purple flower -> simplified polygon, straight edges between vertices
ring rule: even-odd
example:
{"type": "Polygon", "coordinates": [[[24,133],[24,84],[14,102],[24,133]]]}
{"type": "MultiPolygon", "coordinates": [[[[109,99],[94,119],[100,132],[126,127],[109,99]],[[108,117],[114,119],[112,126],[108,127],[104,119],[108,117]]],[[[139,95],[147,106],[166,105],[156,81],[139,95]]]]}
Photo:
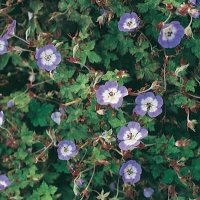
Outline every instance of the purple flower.
{"type": "Polygon", "coordinates": [[[136,122],[129,122],[127,128],[126,126],[122,127],[121,128],[118,134],[117,133],[117,137],[121,142],[119,144],[120,149],[125,150],[131,150],[138,145],[139,145],[141,139],[142,139],[148,135],[148,131],[145,129],[141,129],[140,124],[136,122]]]}
{"type": "Polygon", "coordinates": [[[2,190],[10,186],[11,184],[7,176],[5,175],[0,175],[0,190],[2,190]]]}
{"type": "Polygon", "coordinates": [[[126,87],[122,86],[118,86],[118,84],[117,82],[113,82],[109,81],[105,83],[105,85],[100,86],[96,92],[96,94],[97,102],[101,105],[109,105],[109,103],[112,107],[117,108],[121,106],[123,101],[123,97],[128,95],[128,91],[126,87]]]}
{"type": "Polygon", "coordinates": [[[8,42],[5,38],[1,37],[0,38],[0,55],[2,55],[8,52],[7,51],[8,42]]]}
{"type": "Polygon", "coordinates": [[[84,181],[84,180],[80,178],[76,181],[77,186],[81,187],[82,185],[83,187],[84,181]]]}
{"type": "Polygon", "coordinates": [[[136,13],[132,12],[130,15],[130,13],[126,13],[120,17],[120,21],[118,23],[118,28],[120,31],[127,32],[131,32],[135,30],[139,25],[139,22],[138,17],[136,13]]]}
{"type": "Polygon", "coordinates": [[[177,46],[180,42],[184,35],[184,29],[182,25],[177,21],[173,21],[169,24],[164,24],[162,28],[158,39],[158,43],[164,48],[173,48],[177,46]]]}
{"type": "Polygon", "coordinates": [[[8,101],[7,106],[8,108],[12,108],[14,105],[14,99],[12,99],[8,101]]]}
{"type": "Polygon", "coordinates": [[[110,191],[114,191],[115,189],[115,184],[116,183],[112,182],[109,184],[110,191]]]}
{"type": "Polygon", "coordinates": [[[66,113],[64,108],[62,107],[60,107],[59,110],[62,115],[65,115],[66,113]]]}
{"type": "Polygon", "coordinates": [[[140,180],[140,176],[142,172],[142,168],[141,167],[137,162],[133,160],[129,160],[128,162],[124,163],[123,164],[120,169],[120,175],[121,175],[124,182],[129,182],[129,183],[133,184],[139,181],[140,180]]]}
{"type": "Polygon", "coordinates": [[[193,6],[197,6],[200,5],[200,0],[189,0],[189,4],[190,2],[193,6]]]}
{"type": "Polygon", "coordinates": [[[77,154],[76,146],[75,145],[72,141],[64,140],[58,143],[58,148],[57,150],[59,159],[62,160],[68,160],[73,156],[76,154],[77,154]]]}
{"type": "Polygon", "coordinates": [[[51,44],[49,44],[44,47],[37,50],[36,53],[35,57],[37,60],[37,65],[38,65],[40,69],[44,69],[48,71],[50,71],[54,70],[61,61],[61,57],[60,53],[57,53],[56,50],[55,46],[51,44]]]}
{"type": "Polygon", "coordinates": [[[59,112],[55,112],[51,114],[51,118],[53,121],[59,125],[60,125],[61,119],[62,118],[60,118],[62,114],[59,112]]]}
{"type": "Polygon", "coordinates": [[[143,193],[146,198],[148,198],[152,196],[154,192],[154,188],[153,190],[150,186],[149,188],[145,188],[143,193]]]}
{"type": "Polygon", "coordinates": [[[196,9],[188,9],[188,13],[194,18],[199,18],[200,14],[200,12],[196,9]]]}
{"type": "Polygon", "coordinates": [[[12,20],[14,21],[10,24],[10,26],[7,31],[3,36],[3,38],[7,40],[8,39],[12,37],[15,33],[14,32],[16,25],[16,20],[12,20]]]}
{"type": "Polygon", "coordinates": [[[141,116],[144,116],[147,112],[150,117],[155,117],[161,114],[162,113],[162,109],[161,108],[163,104],[163,100],[161,96],[157,95],[156,97],[152,92],[146,92],[148,93],[138,95],[135,101],[137,105],[136,106],[132,111],[141,116]]]}
{"type": "Polygon", "coordinates": [[[0,126],[2,126],[4,122],[4,115],[3,111],[0,111],[0,126]]]}

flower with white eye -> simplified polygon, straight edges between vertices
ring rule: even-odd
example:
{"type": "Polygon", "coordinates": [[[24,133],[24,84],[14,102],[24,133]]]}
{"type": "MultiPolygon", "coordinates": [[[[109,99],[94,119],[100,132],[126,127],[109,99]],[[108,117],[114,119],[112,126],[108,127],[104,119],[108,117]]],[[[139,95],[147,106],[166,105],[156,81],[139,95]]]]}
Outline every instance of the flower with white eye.
{"type": "Polygon", "coordinates": [[[162,97],[158,95],[156,96],[151,92],[146,92],[148,93],[138,95],[135,101],[137,105],[136,106],[132,111],[141,116],[144,116],[147,112],[150,117],[155,117],[161,114],[162,113],[162,109],[163,101],[162,97]]]}
{"type": "Polygon", "coordinates": [[[121,142],[119,144],[119,148],[123,150],[131,150],[135,148],[136,146],[140,144],[140,140],[146,137],[147,137],[148,133],[149,132],[145,129],[141,128],[139,123],[137,122],[129,122],[127,127],[125,126],[121,127],[120,131],[118,132],[117,137],[121,142]]]}
{"type": "Polygon", "coordinates": [[[96,94],[97,102],[101,105],[109,105],[109,103],[112,107],[117,108],[121,106],[123,101],[123,97],[128,95],[128,91],[126,87],[122,86],[118,86],[118,84],[117,82],[113,82],[109,81],[105,83],[105,85],[100,86],[96,92],[96,94]]]}
{"type": "Polygon", "coordinates": [[[131,14],[129,13],[125,13],[125,14],[121,16],[120,21],[118,23],[118,28],[120,31],[127,32],[132,32],[139,26],[139,22],[138,17],[136,13],[132,12],[131,14]]]}
{"type": "Polygon", "coordinates": [[[129,182],[129,183],[133,184],[139,181],[140,180],[140,176],[142,172],[142,168],[141,167],[137,162],[133,160],[130,160],[128,161],[121,166],[120,171],[120,175],[121,175],[124,182],[129,182]]]}
{"type": "Polygon", "coordinates": [[[48,71],[50,71],[54,70],[61,61],[61,57],[60,53],[57,53],[57,51],[54,45],[50,44],[49,44],[45,46],[45,47],[37,49],[35,57],[37,60],[37,65],[38,65],[40,69],[44,69],[48,71]]]}
{"type": "Polygon", "coordinates": [[[5,38],[1,37],[3,38],[0,37],[0,55],[2,55],[6,53],[7,53],[7,50],[8,42],[5,38]]]}
{"type": "Polygon", "coordinates": [[[0,175],[0,190],[2,190],[10,186],[11,184],[7,176],[5,175],[0,175]]]}
{"type": "Polygon", "coordinates": [[[64,140],[58,143],[58,148],[57,150],[58,154],[58,158],[61,160],[68,160],[72,157],[77,154],[76,146],[72,141],[64,140]]]}
{"type": "Polygon", "coordinates": [[[162,28],[158,39],[158,43],[164,48],[173,48],[177,46],[180,42],[184,35],[184,31],[185,33],[183,26],[177,21],[173,21],[169,24],[164,24],[162,28]]]}

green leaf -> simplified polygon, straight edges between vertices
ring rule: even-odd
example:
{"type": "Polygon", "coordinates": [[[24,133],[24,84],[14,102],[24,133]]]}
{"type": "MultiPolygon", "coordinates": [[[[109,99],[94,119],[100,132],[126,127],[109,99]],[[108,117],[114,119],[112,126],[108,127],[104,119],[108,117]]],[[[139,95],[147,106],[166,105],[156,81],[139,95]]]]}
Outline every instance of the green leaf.
{"type": "Polygon", "coordinates": [[[60,160],[57,160],[57,162],[53,164],[53,165],[57,172],[61,173],[62,172],[68,174],[69,174],[69,169],[68,171],[67,163],[60,160]]]}
{"type": "Polygon", "coordinates": [[[46,183],[51,184],[53,184],[56,179],[57,179],[60,174],[58,173],[52,172],[48,172],[48,171],[44,173],[44,175],[43,179],[46,183]]]}
{"type": "Polygon", "coordinates": [[[7,53],[1,56],[0,54],[0,59],[1,57],[0,62],[0,70],[3,70],[4,68],[8,63],[8,61],[11,56],[11,54],[7,53]]]}
{"type": "Polygon", "coordinates": [[[168,155],[172,154],[176,154],[180,152],[181,151],[180,148],[176,147],[175,145],[175,141],[173,135],[169,140],[165,150],[165,153],[168,155]]]}
{"type": "Polygon", "coordinates": [[[102,171],[100,172],[96,172],[94,177],[93,178],[95,185],[95,186],[99,186],[97,187],[102,186],[105,184],[104,179],[103,181],[101,177],[105,176],[104,175],[104,172],[102,171]]]}
{"type": "Polygon", "coordinates": [[[98,148],[94,147],[93,149],[92,156],[91,159],[90,157],[91,163],[95,163],[95,162],[104,160],[108,157],[111,157],[110,154],[103,150],[98,149],[98,148]]]}
{"type": "Polygon", "coordinates": [[[98,54],[97,56],[97,52],[96,54],[93,50],[92,52],[88,53],[88,58],[91,63],[99,63],[101,60],[100,56],[98,54]]]}
{"type": "Polygon", "coordinates": [[[164,171],[164,174],[162,178],[161,183],[166,184],[171,184],[172,183],[175,176],[176,176],[176,172],[172,169],[168,169],[164,171]]]}
{"type": "Polygon", "coordinates": [[[33,138],[35,135],[32,131],[29,131],[25,123],[23,123],[20,134],[22,140],[26,145],[30,146],[34,143],[33,138]]]}
{"type": "Polygon", "coordinates": [[[122,112],[120,112],[117,114],[118,115],[112,118],[109,118],[108,121],[112,127],[113,128],[121,127],[125,125],[126,123],[126,121],[122,112]]]}
{"type": "Polygon", "coordinates": [[[23,150],[25,149],[19,148],[18,148],[16,153],[14,153],[15,158],[20,160],[24,160],[27,156],[29,154],[25,151],[23,150]]]}
{"type": "Polygon", "coordinates": [[[29,105],[29,109],[30,113],[29,111],[28,116],[29,117],[32,123],[35,127],[38,126],[39,126],[43,127],[48,125],[47,120],[48,118],[50,121],[50,116],[53,110],[54,106],[50,104],[42,104],[42,105],[38,102],[34,101],[36,100],[31,100],[30,104],[29,105]]]}
{"type": "Polygon", "coordinates": [[[153,176],[155,180],[158,176],[159,177],[163,170],[162,169],[160,166],[161,165],[154,164],[150,166],[152,175],[153,175],[153,176]]]}
{"type": "Polygon", "coordinates": [[[153,158],[157,164],[163,163],[167,161],[162,157],[164,156],[154,156],[153,158]]]}
{"type": "Polygon", "coordinates": [[[187,147],[183,147],[181,151],[182,157],[189,158],[195,157],[194,156],[194,152],[190,149],[187,147]]]}
{"type": "Polygon", "coordinates": [[[194,80],[188,80],[186,86],[185,91],[188,92],[188,91],[195,92],[195,88],[196,84],[194,80]]]}
{"type": "Polygon", "coordinates": [[[87,135],[88,131],[88,127],[84,124],[80,124],[80,122],[75,122],[71,122],[67,124],[66,125],[65,131],[63,131],[59,134],[65,139],[75,141],[73,140],[81,141],[89,137],[87,135]]]}
{"type": "Polygon", "coordinates": [[[33,0],[35,1],[31,1],[29,5],[29,6],[36,15],[40,9],[41,10],[43,6],[43,3],[42,2],[38,0],[33,0]]]}
{"type": "Polygon", "coordinates": [[[194,179],[198,181],[200,180],[200,158],[196,158],[198,159],[193,159],[192,162],[190,169],[190,170],[192,174],[194,179]]]}
{"type": "Polygon", "coordinates": [[[43,194],[48,195],[53,194],[57,191],[57,187],[53,186],[49,186],[44,182],[46,181],[43,181],[39,188],[38,187],[37,191],[39,195],[45,195],[43,194]]]}

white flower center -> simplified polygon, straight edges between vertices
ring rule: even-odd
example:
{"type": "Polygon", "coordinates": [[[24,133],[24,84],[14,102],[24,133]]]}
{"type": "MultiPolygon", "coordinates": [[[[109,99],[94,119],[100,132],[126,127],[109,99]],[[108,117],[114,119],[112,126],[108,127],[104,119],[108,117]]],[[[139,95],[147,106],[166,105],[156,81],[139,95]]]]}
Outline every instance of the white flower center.
{"type": "Polygon", "coordinates": [[[5,46],[5,42],[0,40],[0,51],[2,51],[3,50],[5,46]]]}
{"type": "Polygon", "coordinates": [[[163,29],[163,40],[173,40],[175,36],[175,34],[177,31],[177,29],[173,26],[169,26],[163,29]]]}
{"type": "Polygon", "coordinates": [[[126,20],[124,24],[124,28],[131,29],[138,27],[137,26],[136,19],[134,18],[130,18],[126,20]]]}
{"type": "Polygon", "coordinates": [[[51,55],[45,55],[45,58],[43,58],[47,61],[50,61],[51,59],[51,55]]]}
{"type": "Polygon", "coordinates": [[[128,164],[124,170],[124,174],[126,179],[134,179],[136,177],[137,173],[137,169],[133,166],[130,164],[129,165],[128,164]]]}
{"type": "Polygon", "coordinates": [[[67,156],[71,154],[72,152],[72,147],[69,145],[63,145],[65,146],[61,147],[61,153],[63,156],[67,156]]]}
{"type": "Polygon", "coordinates": [[[116,104],[122,96],[121,92],[119,90],[118,92],[116,88],[109,88],[109,89],[105,91],[102,95],[103,95],[103,98],[104,102],[109,103],[116,104]]]}
{"type": "Polygon", "coordinates": [[[53,65],[54,61],[55,63],[56,57],[54,53],[51,49],[46,49],[48,50],[43,51],[40,56],[42,64],[44,65],[48,65],[49,66],[53,65]]]}
{"type": "Polygon", "coordinates": [[[0,117],[0,127],[2,125],[4,121],[2,117],[0,117]]]}
{"type": "Polygon", "coordinates": [[[6,182],[2,181],[0,181],[0,185],[3,185],[1,186],[6,187],[7,186],[6,182]]]}
{"type": "Polygon", "coordinates": [[[158,103],[158,101],[157,100],[150,97],[149,97],[145,99],[142,99],[141,103],[142,105],[141,104],[141,109],[146,112],[148,111],[149,112],[155,112],[158,108],[157,109],[158,103]]]}

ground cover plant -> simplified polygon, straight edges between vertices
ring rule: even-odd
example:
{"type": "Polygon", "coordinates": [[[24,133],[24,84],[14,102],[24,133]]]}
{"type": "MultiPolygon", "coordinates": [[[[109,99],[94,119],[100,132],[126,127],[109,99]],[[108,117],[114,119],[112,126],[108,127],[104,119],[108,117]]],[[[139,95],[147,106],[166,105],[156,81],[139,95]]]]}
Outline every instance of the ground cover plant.
{"type": "Polygon", "coordinates": [[[200,104],[199,100],[200,72],[199,60],[200,56],[200,1],[166,0],[58,0],[52,1],[38,0],[0,0],[0,200],[20,199],[39,200],[93,199],[110,200],[132,199],[137,200],[149,199],[194,200],[200,199],[200,182],[199,113],[200,104]]]}

